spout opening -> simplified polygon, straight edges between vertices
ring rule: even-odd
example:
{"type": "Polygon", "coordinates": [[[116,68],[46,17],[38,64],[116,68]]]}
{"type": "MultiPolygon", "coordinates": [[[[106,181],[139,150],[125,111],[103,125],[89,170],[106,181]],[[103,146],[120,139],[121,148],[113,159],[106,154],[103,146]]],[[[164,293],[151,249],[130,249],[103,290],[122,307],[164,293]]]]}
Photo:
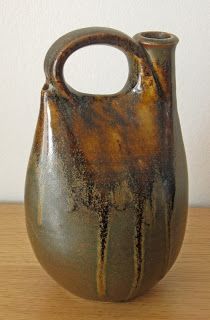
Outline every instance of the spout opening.
{"type": "Polygon", "coordinates": [[[148,31],[150,32],[142,32],[141,35],[146,38],[159,39],[167,39],[171,38],[171,35],[169,33],[163,32],[152,32],[148,31]]]}
{"type": "Polygon", "coordinates": [[[175,45],[178,43],[179,39],[173,34],[165,32],[159,31],[145,31],[147,32],[142,32],[135,35],[134,38],[137,41],[143,44],[148,45],[162,46],[163,45],[175,45]]]}

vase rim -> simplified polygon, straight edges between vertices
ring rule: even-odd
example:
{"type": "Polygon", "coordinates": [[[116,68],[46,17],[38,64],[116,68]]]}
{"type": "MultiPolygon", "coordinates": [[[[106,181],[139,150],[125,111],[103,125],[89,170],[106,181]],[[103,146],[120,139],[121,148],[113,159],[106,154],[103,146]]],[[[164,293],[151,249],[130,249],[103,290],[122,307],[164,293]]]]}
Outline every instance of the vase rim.
{"type": "Polygon", "coordinates": [[[177,44],[179,40],[177,36],[171,33],[159,31],[144,31],[146,32],[141,32],[135,35],[134,37],[135,39],[143,44],[148,45],[171,45],[175,45],[177,44]]]}

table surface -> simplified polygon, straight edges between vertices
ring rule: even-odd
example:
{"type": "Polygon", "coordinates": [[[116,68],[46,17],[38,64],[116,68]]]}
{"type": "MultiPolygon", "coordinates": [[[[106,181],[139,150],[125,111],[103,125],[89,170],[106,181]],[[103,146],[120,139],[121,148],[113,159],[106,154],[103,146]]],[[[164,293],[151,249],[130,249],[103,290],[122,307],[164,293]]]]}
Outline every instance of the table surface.
{"type": "Polygon", "coordinates": [[[210,319],[210,209],[204,208],[190,208],[189,212],[187,229],[183,247],[175,264],[166,276],[151,290],[143,296],[131,302],[121,303],[98,302],[85,300],[68,293],[46,274],[37,261],[32,251],[26,232],[24,216],[24,209],[22,204],[0,204],[0,319],[27,320],[58,319],[79,320],[98,319],[102,320],[109,319],[138,319],[149,320],[176,319],[205,320],[210,319]]]}

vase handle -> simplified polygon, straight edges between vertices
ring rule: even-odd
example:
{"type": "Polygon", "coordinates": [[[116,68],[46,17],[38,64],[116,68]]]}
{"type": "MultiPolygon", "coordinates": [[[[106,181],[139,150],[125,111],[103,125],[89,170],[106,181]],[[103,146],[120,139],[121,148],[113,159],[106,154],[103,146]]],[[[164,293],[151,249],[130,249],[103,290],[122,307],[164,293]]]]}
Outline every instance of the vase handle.
{"type": "Polygon", "coordinates": [[[148,62],[145,55],[144,48],[133,39],[122,32],[110,28],[98,27],[90,27],[76,30],[66,34],[60,38],[51,46],[46,55],[44,63],[44,67],[47,83],[51,83],[56,89],[61,90],[67,94],[74,92],[77,92],[66,83],[63,74],[63,68],[67,59],[72,53],[81,48],[90,45],[97,44],[101,44],[113,46],[121,50],[126,55],[129,66],[129,73],[127,82],[122,90],[128,92],[132,90],[136,86],[139,81],[139,79],[151,72],[148,62]]]}

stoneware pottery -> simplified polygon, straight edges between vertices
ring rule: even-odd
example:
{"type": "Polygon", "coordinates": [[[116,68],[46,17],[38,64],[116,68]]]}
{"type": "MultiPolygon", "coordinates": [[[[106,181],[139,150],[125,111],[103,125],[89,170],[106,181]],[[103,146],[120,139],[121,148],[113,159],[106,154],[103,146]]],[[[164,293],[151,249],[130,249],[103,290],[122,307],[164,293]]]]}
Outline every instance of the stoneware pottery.
{"type": "Polygon", "coordinates": [[[176,36],[165,32],[140,32],[132,38],[114,29],[95,27],[91,27],[71,32],[58,39],[50,48],[45,58],[44,66],[46,81],[41,92],[41,106],[26,178],[25,197],[26,223],[32,246],[39,261],[49,274],[62,286],[73,293],[82,297],[107,301],[125,301],[135,298],[156,284],[173,265],[181,246],[185,230],[188,201],[188,185],[186,160],[176,103],[175,80],[175,50],[178,40],[176,36]],[[66,60],[75,51],[85,46],[99,44],[114,46],[126,55],[129,66],[128,81],[119,93],[108,95],[96,95],[78,92],[67,84],[63,76],[63,68],[66,60]]]}

